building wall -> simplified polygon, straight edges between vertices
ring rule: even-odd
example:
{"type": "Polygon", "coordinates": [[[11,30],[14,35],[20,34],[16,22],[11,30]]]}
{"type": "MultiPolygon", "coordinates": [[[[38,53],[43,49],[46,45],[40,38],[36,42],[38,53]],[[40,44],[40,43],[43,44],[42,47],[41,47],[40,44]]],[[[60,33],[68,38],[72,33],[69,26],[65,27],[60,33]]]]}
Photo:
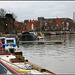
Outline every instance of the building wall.
{"type": "Polygon", "coordinates": [[[15,23],[14,23],[17,28],[17,32],[19,32],[26,31],[25,26],[25,24],[21,22],[15,21],[15,23]]]}
{"type": "Polygon", "coordinates": [[[15,28],[14,21],[12,19],[5,17],[4,18],[0,18],[0,32],[3,33],[7,34],[10,33],[8,34],[15,33],[16,29],[15,28]]]}
{"type": "Polygon", "coordinates": [[[37,20],[32,20],[24,22],[26,23],[17,22],[16,20],[15,24],[17,27],[17,31],[19,32],[32,30],[39,31],[71,31],[75,30],[75,24],[72,22],[74,21],[68,18],[54,18],[50,19],[52,18],[48,19],[44,19],[42,16],[41,19],[37,20]]]}
{"type": "Polygon", "coordinates": [[[44,21],[43,27],[44,25],[44,31],[60,31],[63,30],[61,31],[67,30],[65,31],[73,30],[71,31],[75,30],[75,24],[74,24],[72,19],[66,18],[54,18],[50,19],[52,18],[48,19],[43,18],[45,19],[42,18],[42,20],[40,16],[38,20],[41,21],[41,19],[43,23],[44,21]]]}
{"type": "Polygon", "coordinates": [[[25,24],[27,32],[29,30],[37,30],[35,31],[39,30],[39,22],[34,20],[31,20],[25,24]]]}

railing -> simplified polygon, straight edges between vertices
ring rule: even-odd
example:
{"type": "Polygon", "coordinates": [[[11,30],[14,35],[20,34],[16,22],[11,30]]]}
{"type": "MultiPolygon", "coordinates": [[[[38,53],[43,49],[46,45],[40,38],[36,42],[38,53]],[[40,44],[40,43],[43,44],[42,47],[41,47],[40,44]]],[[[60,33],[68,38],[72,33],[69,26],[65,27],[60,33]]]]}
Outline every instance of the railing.
{"type": "Polygon", "coordinates": [[[2,61],[0,59],[0,64],[2,65],[14,75],[19,75],[21,74],[17,72],[10,67],[2,61]]]}

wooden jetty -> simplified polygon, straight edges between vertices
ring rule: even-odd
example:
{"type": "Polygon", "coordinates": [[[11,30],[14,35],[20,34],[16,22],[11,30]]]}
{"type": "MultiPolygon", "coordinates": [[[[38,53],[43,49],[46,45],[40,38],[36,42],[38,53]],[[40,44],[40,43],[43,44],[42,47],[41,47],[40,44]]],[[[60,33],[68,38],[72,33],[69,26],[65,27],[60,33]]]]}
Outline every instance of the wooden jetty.
{"type": "Polygon", "coordinates": [[[54,40],[50,41],[19,41],[19,44],[39,44],[37,45],[42,44],[48,44],[46,45],[51,44],[61,44],[65,41],[61,40],[54,40]]]}

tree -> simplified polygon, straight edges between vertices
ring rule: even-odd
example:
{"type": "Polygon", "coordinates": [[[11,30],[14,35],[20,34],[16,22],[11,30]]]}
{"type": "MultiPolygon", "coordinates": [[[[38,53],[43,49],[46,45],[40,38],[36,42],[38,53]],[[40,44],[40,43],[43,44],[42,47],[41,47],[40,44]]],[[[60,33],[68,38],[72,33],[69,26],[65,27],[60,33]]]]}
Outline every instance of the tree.
{"type": "Polygon", "coordinates": [[[4,18],[5,14],[6,16],[6,11],[5,10],[1,8],[0,11],[0,18],[4,18]]]}
{"type": "Polygon", "coordinates": [[[14,15],[16,14],[12,13],[7,13],[4,9],[0,9],[0,30],[3,30],[2,33],[15,33],[16,32],[16,28],[14,24],[15,20],[15,18],[16,18],[18,17],[14,15]]]}
{"type": "Polygon", "coordinates": [[[18,17],[13,13],[11,13],[14,19],[16,19],[18,17]]]}

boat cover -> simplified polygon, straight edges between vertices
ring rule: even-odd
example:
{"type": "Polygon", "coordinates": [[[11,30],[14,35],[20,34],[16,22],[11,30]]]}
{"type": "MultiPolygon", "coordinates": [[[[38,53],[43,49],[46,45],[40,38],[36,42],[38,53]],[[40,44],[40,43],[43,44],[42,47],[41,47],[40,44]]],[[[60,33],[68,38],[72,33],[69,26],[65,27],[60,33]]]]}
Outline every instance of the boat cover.
{"type": "Polygon", "coordinates": [[[16,47],[18,45],[16,43],[10,42],[11,43],[3,44],[2,45],[2,49],[3,47],[4,46],[8,46],[13,45],[11,46],[16,47]]]}

